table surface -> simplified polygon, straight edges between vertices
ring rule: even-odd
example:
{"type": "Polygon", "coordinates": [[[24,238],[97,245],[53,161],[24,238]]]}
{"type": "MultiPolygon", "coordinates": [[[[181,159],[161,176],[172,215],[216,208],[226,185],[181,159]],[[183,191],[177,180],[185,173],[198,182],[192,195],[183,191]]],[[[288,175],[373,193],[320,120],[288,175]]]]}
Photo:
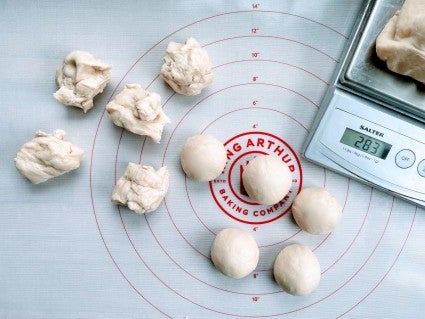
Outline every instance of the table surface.
{"type": "Polygon", "coordinates": [[[0,100],[2,113],[0,150],[1,185],[0,256],[0,318],[336,318],[421,318],[425,295],[424,211],[393,197],[312,164],[300,157],[300,151],[330,81],[361,5],[361,1],[342,0],[298,1],[183,1],[65,1],[0,1],[0,100]],[[17,150],[39,130],[50,132],[59,128],[66,131],[68,140],[85,150],[80,169],[38,185],[33,185],[15,170],[14,161],[17,150]],[[85,114],[79,109],[61,105],[52,97],[56,89],[54,75],[67,53],[79,49],[113,65],[111,83],[95,100],[95,107],[85,114]],[[173,122],[166,126],[161,143],[157,144],[114,126],[105,113],[105,106],[127,83],[136,83],[161,95],[164,110],[173,122]],[[158,77],[164,51],[170,41],[183,42],[192,35],[206,48],[213,64],[214,82],[198,96],[187,97],[176,94],[158,77]],[[111,203],[110,198],[115,181],[122,175],[129,161],[170,170],[170,189],[159,209],[151,214],[138,215],[111,203]],[[292,166],[294,181],[289,197],[276,206],[261,206],[251,203],[238,186],[241,166],[258,153],[275,154],[292,166]],[[209,248],[216,233],[224,227],[236,227],[252,232],[260,247],[260,261],[256,271],[241,280],[227,278],[214,268],[209,258],[209,248]],[[271,271],[274,259],[282,247],[295,242],[309,245],[318,257],[322,270],[321,284],[312,294],[302,297],[288,295],[274,282],[271,271]],[[343,206],[343,221],[331,235],[315,236],[301,231],[293,222],[289,209],[294,196],[302,187],[326,187],[343,206]],[[223,174],[211,183],[196,183],[185,178],[180,168],[179,152],[186,138],[202,132],[213,134],[227,146],[229,161],[223,174]]]}

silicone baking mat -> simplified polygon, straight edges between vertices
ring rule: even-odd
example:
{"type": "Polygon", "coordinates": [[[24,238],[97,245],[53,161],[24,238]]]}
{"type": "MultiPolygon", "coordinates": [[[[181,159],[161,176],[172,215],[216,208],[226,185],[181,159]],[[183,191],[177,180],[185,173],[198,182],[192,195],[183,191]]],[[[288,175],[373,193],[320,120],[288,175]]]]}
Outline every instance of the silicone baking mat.
{"type": "Polygon", "coordinates": [[[301,158],[300,152],[362,3],[350,0],[280,1],[0,1],[1,135],[0,318],[359,318],[421,318],[425,295],[424,212],[402,201],[312,164],[301,158]],[[39,130],[50,132],[58,128],[67,131],[67,139],[86,150],[80,169],[39,185],[33,185],[16,172],[13,161],[17,150],[39,130]],[[61,105],[51,96],[55,91],[54,74],[67,54],[76,49],[84,50],[113,65],[112,80],[106,90],[95,99],[95,107],[85,114],[79,109],[61,105]],[[113,126],[105,111],[105,105],[128,83],[136,83],[161,95],[164,110],[173,122],[166,126],[160,145],[113,126]],[[197,96],[189,97],[174,94],[159,76],[164,50],[170,41],[183,42],[189,37],[195,37],[207,50],[213,63],[214,83],[197,96]],[[167,166],[171,174],[169,192],[158,210],[148,215],[138,215],[111,203],[110,198],[115,181],[122,175],[129,161],[158,167],[167,166]],[[254,156],[262,153],[278,155],[292,168],[294,181],[292,191],[278,205],[264,206],[252,204],[240,188],[240,168],[254,156]],[[309,245],[317,255],[322,269],[322,279],[317,290],[305,297],[294,297],[283,292],[273,279],[271,270],[275,256],[284,246],[295,242],[309,245]],[[227,278],[214,268],[209,258],[209,249],[215,234],[224,227],[238,227],[253,234],[260,246],[260,263],[249,277],[239,280],[227,278]],[[291,219],[290,204],[301,187],[324,186],[343,204],[343,221],[331,235],[315,236],[300,231],[291,219]],[[185,178],[180,168],[179,155],[183,143],[188,137],[202,132],[213,134],[226,145],[229,161],[223,174],[211,183],[196,183],[185,178]]]}

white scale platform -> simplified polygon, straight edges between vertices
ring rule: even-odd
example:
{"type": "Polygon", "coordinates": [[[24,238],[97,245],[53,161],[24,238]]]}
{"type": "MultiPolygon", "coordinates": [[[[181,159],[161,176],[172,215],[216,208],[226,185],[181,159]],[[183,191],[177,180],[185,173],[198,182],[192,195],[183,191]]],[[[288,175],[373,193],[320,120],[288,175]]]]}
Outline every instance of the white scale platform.
{"type": "Polygon", "coordinates": [[[304,154],[308,158],[327,167],[417,204],[425,206],[425,92],[423,84],[388,71],[383,63],[376,57],[374,40],[387,21],[402,4],[400,0],[382,1],[369,1],[354,30],[336,78],[335,85],[331,86],[323,102],[322,107],[304,154]]]}
{"type": "MultiPolygon", "coordinates": [[[[357,18],[366,2],[349,0],[291,1],[224,1],[204,2],[186,0],[180,1],[75,1],[68,2],[8,1],[0,3],[0,16],[1,146],[0,299],[0,318],[121,318],[172,318],[183,319],[226,318],[421,318],[425,295],[425,253],[425,215],[422,209],[397,197],[313,163],[301,155],[325,94],[333,84],[333,77],[357,18]],[[17,149],[39,130],[50,132],[58,128],[65,129],[68,140],[86,150],[80,169],[40,185],[33,185],[17,173],[13,163],[17,149]],[[51,95],[55,92],[54,73],[66,55],[76,49],[84,50],[113,65],[112,82],[95,101],[95,107],[87,113],[57,103],[51,95]],[[157,144],[114,126],[105,113],[105,105],[123,88],[125,83],[136,83],[161,95],[165,111],[172,121],[165,129],[161,143],[157,144]],[[158,76],[164,51],[170,41],[184,42],[191,35],[207,49],[213,63],[214,81],[200,96],[188,97],[175,94],[158,76]],[[157,212],[139,216],[110,202],[110,197],[116,179],[122,175],[129,161],[160,167],[165,164],[171,173],[170,190],[157,212]],[[292,167],[294,183],[290,194],[277,205],[264,206],[253,204],[240,190],[240,167],[255,154],[276,154],[292,167]],[[317,290],[309,296],[296,297],[285,294],[274,281],[271,270],[275,257],[284,246],[296,242],[309,245],[317,255],[322,268],[322,280],[317,290]],[[251,275],[241,280],[227,278],[215,269],[209,260],[209,249],[215,234],[224,227],[239,227],[252,233],[260,247],[260,264],[251,275]],[[315,236],[302,232],[291,219],[290,204],[301,188],[324,185],[343,205],[343,219],[337,229],[329,236],[315,236]],[[180,149],[186,138],[202,132],[211,133],[224,142],[229,153],[229,162],[223,174],[212,183],[196,183],[185,178],[179,163],[180,149]]],[[[383,163],[420,140],[401,146],[394,137],[385,141],[392,146],[383,163]]],[[[411,168],[402,169],[394,165],[393,172],[417,171],[417,166],[425,155],[415,150],[416,160],[411,168]]],[[[376,158],[362,153],[357,160],[374,162],[376,158]]],[[[384,138],[395,128],[385,126],[384,138]]],[[[371,130],[373,119],[363,116],[371,130]]],[[[383,136],[361,131],[380,140],[383,136]]]]}

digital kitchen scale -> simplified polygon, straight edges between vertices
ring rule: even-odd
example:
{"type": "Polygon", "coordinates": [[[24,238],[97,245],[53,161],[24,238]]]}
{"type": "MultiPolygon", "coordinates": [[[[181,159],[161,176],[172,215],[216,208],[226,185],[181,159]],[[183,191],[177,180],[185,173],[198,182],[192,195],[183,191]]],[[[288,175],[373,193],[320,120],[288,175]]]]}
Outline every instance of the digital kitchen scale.
{"type": "Polygon", "coordinates": [[[393,73],[387,69],[385,63],[379,60],[375,52],[375,40],[387,22],[402,5],[404,1],[400,0],[365,1],[365,2],[335,77],[323,100],[320,110],[303,151],[305,157],[314,162],[424,207],[425,207],[425,86],[410,78],[393,73]]]}

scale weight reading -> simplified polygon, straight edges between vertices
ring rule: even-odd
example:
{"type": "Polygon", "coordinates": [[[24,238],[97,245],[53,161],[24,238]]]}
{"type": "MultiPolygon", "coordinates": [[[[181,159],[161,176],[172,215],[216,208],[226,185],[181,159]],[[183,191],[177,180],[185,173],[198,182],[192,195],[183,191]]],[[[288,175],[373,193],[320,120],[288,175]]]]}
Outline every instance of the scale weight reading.
{"type": "Polygon", "coordinates": [[[374,42],[377,36],[389,18],[403,3],[399,0],[379,0],[366,2],[346,49],[333,83],[328,90],[302,154],[309,160],[424,207],[425,207],[425,109],[424,104],[425,94],[413,79],[409,82],[403,77],[390,72],[376,61],[374,42]]]}
{"type": "Polygon", "coordinates": [[[411,201],[425,207],[425,143],[416,137],[425,137],[425,130],[422,123],[403,116],[370,101],[362,99],[342,90],[336,89],[315,131],[304,152],[305,157],[326,167],[411,201]]]}
{"type": "MultiPolygon", "coordinates": [[[[340,142],[348,146],[353,147],[361,151],[385,160],[391,148],[393,146],[383,141],[361,133],[347,127],[345,130],[340,142]]],[[[368,131],[369,129],[361,124],[360,129],[368,131]]],[[[383,136],[383,133],[379,132],[379,136],[383,136]]]]}

